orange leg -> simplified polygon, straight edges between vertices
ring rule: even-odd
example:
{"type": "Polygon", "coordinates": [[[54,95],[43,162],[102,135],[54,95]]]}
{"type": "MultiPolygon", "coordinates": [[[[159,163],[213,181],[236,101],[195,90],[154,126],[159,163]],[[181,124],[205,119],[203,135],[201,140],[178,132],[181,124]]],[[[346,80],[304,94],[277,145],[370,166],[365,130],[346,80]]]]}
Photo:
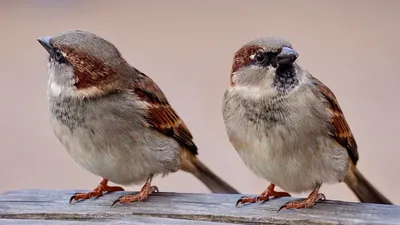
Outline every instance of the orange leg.
{"type": "Polygon", "coordinates": [[[92,198],[97,198],[103,195],[103,192],[107,192],[108,193],[118,191],[123,191],[125,190],[121,187],[117,186],[107,186],[108,180],[103,178],[100,183],[92,192],[84,193],[76,193],[71,197],[69,202],[71,203],[73,200],[78,201],[87,199],[92,198]]]}
{"type": "Polygon", "coordinates": [[[292,196],[288,193],[286,192],[278,192],[274,190],[275,186],[274,184],[270,184],[264,192],[262,192],[260,196],[254,197],[248,197],[244,196],[239,199],[236,204],[237,207],[240,204],[254,203],[260,201],[266,201],[271,197],[288,197],[292,196]]]}
{"type": "Polygon", "coordinates": [[[319,190],[321,186],[319,183],[309,195],[307,198],[301,201],[292,201],[288,202],[280,207],[278,211],[278,212],[282,209],[284,208],[289,209],[309,208],[311,208],[317,201],[326,199],[324,194],[323,193],[319,193],[319,190]]]}
{"type": "Polygon", "coordinates": [[[126,203],[130,203],[138,201],[143,201],[148,198],[151,193],[155,192],[159,192],[158,188],[155,186],[151,186],[151,182],[153,177],[153,175],[150,175],[139,193],[133,195],[129,195],[121,196],[120,198],[113,202],[112,206],[111,207],[115,205],[117,203],[122,203],[120,204],[126,203]]]}

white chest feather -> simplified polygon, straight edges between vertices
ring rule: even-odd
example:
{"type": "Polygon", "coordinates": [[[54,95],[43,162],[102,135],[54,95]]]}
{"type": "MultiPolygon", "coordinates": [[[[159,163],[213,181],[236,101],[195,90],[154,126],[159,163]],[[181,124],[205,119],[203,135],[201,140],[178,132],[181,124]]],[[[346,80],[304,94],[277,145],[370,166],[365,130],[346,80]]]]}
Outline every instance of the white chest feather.
{"type": "MultiPolygon", "coordinates": [[[[156,131],[148,130],[139,131],[140,128],[133,127],[131,131],[121,132],[103,124],[104,118],[98,121],[91,121],[94,125],[84,124],[71,115],[66,116],[72,116],[70,122],[73,124],[79,123],[79,125],[72,125],[68,126],[54,116],[51,117],[51,123],[55,134],[66,149],[71,157],[81,166],[94,174],[107,179],[115,183],[126,185],[134,183],[141,183],[151,174],[166,174],[170,172],[176,172],[179,168],[180,162],[179,158],[180,148],[179,144],[174,140],[164,136],[156,131]]],[[[114,128],[119,128],[116,124],[114,128]]]]}
{"type": "MultiPolygon", "coordinates": [[[[94,174],[108,179],[114,182],[122,184],[128,184],[133,182],[137,179],[141,180],[140,176],[135,178],[134,170],[129,170],[129,163],[124,163],[128,161],[120,160],[119,156],[112,153],[113,149],[107,148],[101,148],[92,141],[93,139],[87,131],[79,128],[72,130],[67,126],[55,118],[51,118],[51,124],[52,124],[54,133],[66,149],[70,156],[81,166],[94,174]]],[[[143,175],[144,179],[146,175],[143,175]]]]}
{"type": "MultiPolygon", "coordinates": [[[[308,108],[307,104],[299,104],[294,107],[298,110],[285,109],[285,112],[277,112],[272,115],[282,114],[282,116],[275,117],[270,115],[268,111],[260,112],[262,103],[251,106],[243,106],[239,99],[232,98],[227,98],[225,102],[224,117],[228,135],[231,142],[244,162],[254,173],[287,191],[292,192],[301,192],[311,190],[318,183],[334,183],[343,179],[347,167],[347,163],[348,156],[346,151],[333,140],[324,134],[324,130],[323,121],[317,121],[319,119],[312,114],[307,112],[308,108]]],[[[271,109],[271,107],[266,107],[266,109],[271,109]]]]}

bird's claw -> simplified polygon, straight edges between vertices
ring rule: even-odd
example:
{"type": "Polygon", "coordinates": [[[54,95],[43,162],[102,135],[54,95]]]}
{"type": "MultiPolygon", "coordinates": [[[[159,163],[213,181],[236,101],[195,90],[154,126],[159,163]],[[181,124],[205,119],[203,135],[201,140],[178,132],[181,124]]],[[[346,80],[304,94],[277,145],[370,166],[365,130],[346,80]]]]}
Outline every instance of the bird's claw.
{"type": "Polygon", "coordinates": [[[120,197],[111,204],[111,208],[117,203],[119,203],[120,199],[122,196],[120,197]]]}
{"type": "Polygon", "coordinates": [[[326,200],[326,198],[324,194],[322,193],[318,193],[315,195],[309,196],[309,197],[301,201],[290,201],[286,203],[279,208],[277,212],[278,212],[284,208],[287,209],[295,209],[306,208],[310,208],[315,205],[315,203],[321,200],[326,200]]]}
{"type": "Polygon", "coordinates": [[[239,204],[244,204],[242,205],[253,203],[255,203],[257,198],[256,197],[252,197],[242,196],[241,198],[237,200],[236,205],[237,208],[239,204]]]}
{"type": "Polygon", "coordinates": [[[82,193],[77,193],[73,194],[69,200],[69,204],[72,204],[73,199],[74,200],[78,202],[84,200],[92,198],[94,198],[96,199],[102,195],[102,192],[96,191],[92,191],[94,192],[82,193]]]}
{"type": "Polygon", "coordinates": [[[112,203],[111,207],[118,203],[129,203],[146,200],[150,194],[155,192],[159,192],[159,190],[157,186],[149,186],[145,185],[139,193],[132,195],[127,195],[119,197],[119,198],[112,203]]]}

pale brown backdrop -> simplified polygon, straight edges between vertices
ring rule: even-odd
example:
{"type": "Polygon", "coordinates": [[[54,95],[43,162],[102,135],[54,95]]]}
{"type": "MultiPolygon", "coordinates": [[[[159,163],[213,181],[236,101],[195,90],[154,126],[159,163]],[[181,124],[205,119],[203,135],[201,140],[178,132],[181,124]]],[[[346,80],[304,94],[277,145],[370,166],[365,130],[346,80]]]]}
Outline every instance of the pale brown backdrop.
{"type": "MultiPolygon", "coordinates": [[[[56,189],[93,189],[100,179],[81,168],[69,157],[53,134],[49,124],[46,97],[46,51],[36,42],[37,37],[57,34],[68,29],[81,29],[96,33],[114,43],[129,62],[152,77],[164,91],[172,104],[190,128],[200,149],[200,158],[223,178],[243,193],[259,194],[267,185],[267,181],[258,178],[246,168],[227,139],[221,113],[221,99],[228,82],[233,54],[240,46],[254,38],[266,35],[281,36],[291,41],[295,48],[300,53],[299,62],[332,89],[336,94],[358,142],[360,155],[359,168],[373,183],[395,203],[400,203],[400,170],[398,141],[400,137],[400,109],[398,61],[400,57],[400,27],[400,1],[395,0],[375,1],[305,1],[270,1],[218,0],[180,1],[176,0],[162,1],[79,1],[34,0],[30,1],[0,1],[0,67],[1,71],[0,94],[1,110],[0,125],[0,192],[15,189],[37,188],[56,189]]],[[[206,188],[189,174],[178,172],[167,177],[155,179],[154,183],[163,191],[188,192],[209,192],[206,188]]],[[[355,201],[355,197],[343,183],[323,187],[328,198],[355,201]]],[[[127,190],[138,190],[140,186],[132,186],[127,190]]]]}

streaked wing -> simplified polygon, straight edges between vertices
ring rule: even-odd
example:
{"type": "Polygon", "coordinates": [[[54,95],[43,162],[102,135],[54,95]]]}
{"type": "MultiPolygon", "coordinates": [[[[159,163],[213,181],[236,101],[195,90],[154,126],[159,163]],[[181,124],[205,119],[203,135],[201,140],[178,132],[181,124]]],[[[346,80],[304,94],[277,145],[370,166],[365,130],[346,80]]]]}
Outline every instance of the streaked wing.
{"type": "Polygon", "coordinates": [[[168,136],[175,138],[179,143],[183,145],[194,154],[197,154],[197,146],[194,144],[192,135],[182,120],[175,111],[170,105],[167,99],[164,94],[154,81],[143,73],[138,70],[139,76],[135,82],[133,90],[137,95],[139,99],[147,103],[149,107],[148,110],[148,116],[146,120],[149,125],[155,129],[168,136]]]}
{"type": "Polygon", "coordinates": [[[332,127],[332,135],[342,146],[346,148],[350,157],[355,165],[359,157],[357,149],[357,145],[353,135],[346,121],[343,113],[334,94],[330,89],[317,79],[311,76],[313,83],[317,89],[322,95],[326,100],[329,109],[332,113],[332,121],[331,119],[332,127]]]}

